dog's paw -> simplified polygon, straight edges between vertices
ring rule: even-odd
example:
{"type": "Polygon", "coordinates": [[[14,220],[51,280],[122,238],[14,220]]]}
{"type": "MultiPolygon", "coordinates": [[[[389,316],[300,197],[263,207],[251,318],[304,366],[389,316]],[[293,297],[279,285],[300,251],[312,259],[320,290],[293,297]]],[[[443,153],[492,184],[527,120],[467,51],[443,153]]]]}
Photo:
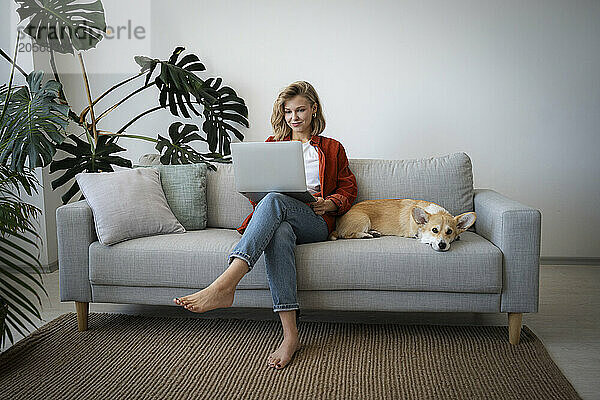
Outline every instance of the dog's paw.
{"type": "Polygon", "coordinates": [[[365,232],[357,232],[351,236],[351,238],[360,239],[369,239],[374,237],[370,234],[365,232]]]}
{"type": "Polygon", "coordinates": [[[369,234],[374,238],[378,238],[381,237],[381,233],[375,230],[369,230],[368,233],[369,234]]]}

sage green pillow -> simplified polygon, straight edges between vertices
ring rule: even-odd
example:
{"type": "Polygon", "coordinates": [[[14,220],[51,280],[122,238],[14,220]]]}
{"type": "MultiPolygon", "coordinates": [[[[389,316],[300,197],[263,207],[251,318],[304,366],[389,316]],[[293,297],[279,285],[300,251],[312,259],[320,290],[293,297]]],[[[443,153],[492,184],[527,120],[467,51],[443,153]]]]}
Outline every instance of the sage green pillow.
{"type": "Polygon", "coordinates": [[[206,178],[207,170],[206,164],[196,164],[166,165],[135,165],[134,168],[154,168],[158,170],[162,187],[168,204],[176,218],[186,230],[198,230],[205,229],[207,224],[206,178]]]}

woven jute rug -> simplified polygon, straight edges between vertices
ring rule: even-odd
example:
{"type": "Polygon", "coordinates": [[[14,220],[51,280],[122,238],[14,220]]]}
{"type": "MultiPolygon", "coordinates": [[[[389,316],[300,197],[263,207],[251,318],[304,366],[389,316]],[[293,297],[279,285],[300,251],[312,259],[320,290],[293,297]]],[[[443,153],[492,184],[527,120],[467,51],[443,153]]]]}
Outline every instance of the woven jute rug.
{"type": "Polygon", "coordinates": [[[298,325],[302,347],[285,369],[275,370],[267,366],[267,356],[277,348],[282,338],[280,322],[227,319],[148,317],[103,313],[90,313],[88,331],[77,332],[76,313],[67,313],[48,323],[0,355],[0,398],[15,399],[323,399],[579,399],[576,392],[552,360],[538,338],[525,326],[522,332],[520,345],[514,347],[508,343],[507,327],[455,326],[427,326],[308,322],[302,320],[298,325]]]}

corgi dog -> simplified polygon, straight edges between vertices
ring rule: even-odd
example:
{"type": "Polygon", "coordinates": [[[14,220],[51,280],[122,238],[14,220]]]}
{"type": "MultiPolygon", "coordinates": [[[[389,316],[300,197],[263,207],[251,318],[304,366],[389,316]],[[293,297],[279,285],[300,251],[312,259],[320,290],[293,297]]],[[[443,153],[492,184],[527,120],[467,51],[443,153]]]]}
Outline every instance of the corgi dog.
{"type": "Polygon", "coordinates": [[[386,199],[382,200],[367,200],[356,204],[346,213],[336,219],[336,230],[330,234],[329,240],[356,238],[371,238],[386,235],[392,235],[419,239],[421,243],[428,244],[436,251],[448,251],[452,242],[458,239],[460,234],[472,226],[476,219],[476,214],[472,212],[464,213],[455,217],[442,207],[434,203],[422,200],[402,199],[386,199]]]}

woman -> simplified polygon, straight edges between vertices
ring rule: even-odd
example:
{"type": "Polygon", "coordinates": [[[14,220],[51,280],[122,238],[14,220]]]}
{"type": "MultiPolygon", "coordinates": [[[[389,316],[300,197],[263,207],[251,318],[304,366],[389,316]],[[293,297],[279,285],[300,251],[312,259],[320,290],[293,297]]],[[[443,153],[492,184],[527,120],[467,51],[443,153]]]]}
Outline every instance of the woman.
{"type": "Polygon", "coordinates": [[[279,348],[268,357],[268,365],[276,369],[284,368],[288,364],[299,345],[296,317],[299,313],[299,305],[297,301],[296,273],[294,251],[297,244],[325,241],[330,233],[335,229],[335,217],[349,210],[357,195],[356,179],[350,170],[344,148],[336,140],[319,136],[326,126],[320,101],[314,88],[308,82],[298,81],[290,85],[281,92],[275,102],[271,119],[274,132],[266,141],[298,140],[303,143],[307,185],[308,189],[317,199],[315,203],[306,204],[291,197],[276,193],[270,193],[257,204],[253,202],[254,210],[243,222],[238,231],[244,235],[229,257],[229,267],[208,287],[196,293],[173,300],[176,304],[184,306],[188,310],[199,313],[232,305],[236,286],[245,274],[250,271],[263,252],[265,256],[266,271],[274,306],[274,311],[278,313],[283,326],[284,338],[279,348]]]}

